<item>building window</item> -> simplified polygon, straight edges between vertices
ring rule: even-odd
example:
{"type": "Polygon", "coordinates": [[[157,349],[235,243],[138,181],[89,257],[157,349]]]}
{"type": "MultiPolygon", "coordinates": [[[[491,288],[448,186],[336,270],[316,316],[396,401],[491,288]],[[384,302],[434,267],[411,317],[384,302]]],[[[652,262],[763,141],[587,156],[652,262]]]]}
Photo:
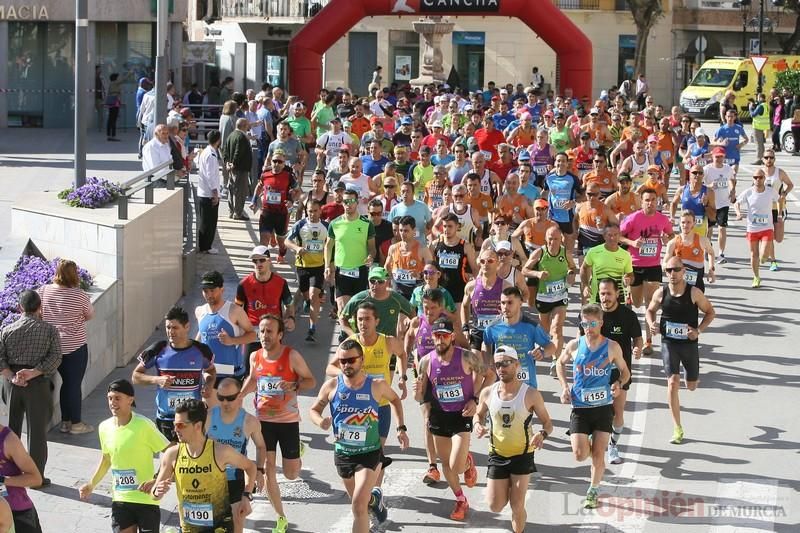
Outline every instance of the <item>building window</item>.
{"type": "Polygon", "coordinates": [[[635,80],[634,65],[636,42],[636,35],[618,35],[619,48],[618,57],[618,84],[625,80],[635,80]]]}
{"type": "Polygon", "coordinates": [[[420,36],[415,32],[411,31],[389,30],[389,63],[390,71],[385,73],[384,79],[402,86],[406,84],[412,79],[418,78],[419,72],[419,40],[420,36]]]}

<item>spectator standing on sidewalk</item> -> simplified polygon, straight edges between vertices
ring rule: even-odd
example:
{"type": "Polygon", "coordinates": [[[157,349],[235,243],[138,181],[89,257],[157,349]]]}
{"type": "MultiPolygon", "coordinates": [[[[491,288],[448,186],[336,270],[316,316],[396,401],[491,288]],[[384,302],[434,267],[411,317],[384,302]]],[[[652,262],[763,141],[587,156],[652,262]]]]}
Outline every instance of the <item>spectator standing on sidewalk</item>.
{"type": "MultiPolygon", "coordinates": [[[[23,316],[0,332],[0,373],[4,378],[2,390],[2,396],[9,409],[9,427],[20,437],[23,420],[27,418],[27,448],[40,473],[44,475],[48,452],[47,447],[47,429],[52,413],[52,385],[51,378],[61,363],[62,356],[58,330],[41,318],[41,299],[35,291],[26,290],[20,294],[19,305],[23,316]]],[[[41,488],[50,485],[49,478],[42,478],[41,488]]]]}
{"type": "Polygon", "coordinates": [[[88,295],[81,289],[77,265],[72,261],[62,259],[59,263],[52,283],[41,287],[38,291],[42,304],[42,316],[45,321],[55,326],[59,334],[62,358],[58,371],[62,379],[60,395],[61,423],[59,429],[61,433],[81,434],[94,431],[93,427],[81,421],[82,393],[82,382],[88,363],[88,352],[86,322],[93,317],[94,311],[88,295]]]}
{"type": "Polygon", "coordinates": [[[219,153],[219,148],[221,144],[221,135],[219,131],[213,130],[208,132],[207,139],[208,143],[200,154],[197,162],[198,174],[197,203],[198,231],[198,249],[200,253],[217,254],[218,250],[212,247],[217,226],[220,195],[220,176],[221,157],[219,153]]]}
{"type": "Polygon", "coordinates": [[[231,174],[229,177],[228,186],[229,191],[228,200],[231,218],[238,220],[250,220],[244,211],[246,200],[250,190],[250,183],[249,178],[252,165],[252,149],[247,133],[249,126],[247,119],[241,118],[236,121],[236,128],[223,144],[222,153],[226,166],[231,174]]]}
{"type": "Polygon", "coordinates": [[[758,93],[756,101],[751,101],[749,105],[749,111],[752,118],[752,123],[757,149],[757,160],[752,164],[757,165],[761,165],[765,147],[765,142],[770,130],[770,104],[766,101],[766,97],[764,93],[758,93]]]}

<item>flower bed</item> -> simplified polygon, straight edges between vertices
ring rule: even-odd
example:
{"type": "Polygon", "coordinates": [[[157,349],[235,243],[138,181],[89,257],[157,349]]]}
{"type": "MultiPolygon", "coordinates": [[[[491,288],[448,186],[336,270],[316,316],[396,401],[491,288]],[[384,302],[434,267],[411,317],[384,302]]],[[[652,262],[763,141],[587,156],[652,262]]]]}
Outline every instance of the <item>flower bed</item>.
{"type": "MultiPolygon", "coordinates": [[[[18,307],[19,295],[26,290],[35,290],[44,285],[51,283],[55,275],[56,268],[60,260],[59,258],[48,261],[37,256],[22,255],[12,271],[7,274],[4,287],[0,294],[0,326],[4,326],[16,320],[19,316],[18,307]]],[[[81,282],[81,288],[87,290],[93,283],[93,278],[87,271],[79,267],[78,272],[81,282]]]]}
{"type": "Polygon", "coordinates": [[[73,187],[63,190],[58,194],[58,198],[66,201],[68,205],[75,207],[92,208],[90,209],[99,208],[117,200],[122,193],[122,191],[119,185],[102,178],[92,177],[86,179],[86,184],[76,189],[73,187]]]}

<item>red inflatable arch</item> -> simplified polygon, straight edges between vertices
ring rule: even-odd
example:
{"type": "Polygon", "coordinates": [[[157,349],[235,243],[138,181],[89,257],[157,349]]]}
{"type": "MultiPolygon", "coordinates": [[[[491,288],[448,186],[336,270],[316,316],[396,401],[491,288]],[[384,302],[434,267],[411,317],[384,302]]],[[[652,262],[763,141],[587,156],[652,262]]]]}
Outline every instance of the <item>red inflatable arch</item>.
{"type": "Polygon", "coordinates": [[[331,0],[289,43],[289,72],[290,92],[300,96],[307,104],[315,101],[322,83],[322,55],[360,20],[370,16],[417,16],[434,15],[457,16],[494,16],[515,17],[523,21],[556,52],[560,66],[560,88],[572,88],[575,97],[592,96],[592,44],[579,28],[549,0],[331,0]]]}

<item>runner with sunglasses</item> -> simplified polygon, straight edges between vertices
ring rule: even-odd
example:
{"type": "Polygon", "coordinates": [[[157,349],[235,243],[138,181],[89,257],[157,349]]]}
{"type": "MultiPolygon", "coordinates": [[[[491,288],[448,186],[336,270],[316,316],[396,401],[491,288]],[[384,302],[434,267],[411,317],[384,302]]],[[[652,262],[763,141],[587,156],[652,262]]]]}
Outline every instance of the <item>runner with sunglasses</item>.
{"type": "MultiPolygon", "coordinates": [[[[225,378],[220,383],[216,391],[217,405],[209,409],[206,422],[207,436],[215,441],[230,446],[246,457],[248,440],[252,440],[256,448],[256,459],[257,473],[255,483],[255,492],[261,492],[265,486],[265,478],[266,448],[258,419],[245,411],[242,405],[244,396],[240,394],[241,383],[235,379],[225,378]]],[[[234,533],[242,533],[244,528],[243,516],[239,512],[242,492],[244,491],[244,471],[228,466],[226,472],[228,483],[228,491],[233,517],[234,533]]],[[[282,513],[272,533],[285,533],[288,523],[282,513]]]]}
{"type": "Polygon", "coordinates": [[[426,262],[432,259],[430,250],[415,238],[416,230],[416,222],[414,217],[408,215],[400,217],[399,228],[400,241],[391,245],[387,253],[384,267],[391,275],[394,289],[407,299],[410,300],[414,290],[422,280],[422,271],[426,262]]]}
{"type": "Polygon", "coordinates": [[[598,508],[598,493],[605,469],[605,458],[609,440],[612,431],[614,414],[613,401],[620,391],[622,385],[630,380],[630,372],[624,360],[622,351],[618,343],[603,336],[601,332],[603,325],[603,310],[598,304],[589,304],[582,307],[580,324],[584,335],[567,343],[557,365],[557,375],[562,388],[560,399],[563,404],[572,404],[573,408],[570,419],[569,432],[572,450],[577,461],[582,462],[591,457],[591,469],[590,484],[583,505],[586,509],[598,508]],[[573,384],[571,388],[568,383],[566,366],[573,361],[573,384]],[[611,383],[611,374],[615,368],[619,370],[619,380],[611,383]]]}
{"type": "Polygon", "coordinates": [[[785,171],[775,166],[775,152],[772,150],[766,150],[763,159],[764,163],[762,167],[765,175],[765,186],[778,191],[778,200],[772,204],[772,217],[774,234],[772,241],[767,243],[767,249],[762,256],[762,263],[767,257],[771,258],[770,265],[770,271],[778,271],[778,265],[775,252],[775,243],[781,243],[784,237],[785,221],[787,217],[786,202],[788,195],[794,189],[794,184],[785,171]]]}
{"type": "Polygon", "coordinates": [[[452,520],[464,521],[469,505],[458,477],[463,473],[465,486],[474,487],[477,481],[477,471],[473,456],[469,451],[473,417],[478,403],[476,383],[484,373],[482,357],[477,353],[455,346],[453,323],[446,319],[437,319],[430,328],[434,341],[434,350],[422,357],[419,364],[419,374],[414,384],[415,399],[419,402],[431,402],[428,426],[433,436],[436,453],[442,462],[444,476],[456,499],[456,504],[450,516],[452,520]]]}
{"type": "Polygon", "coordinates": [[[274,234],[277,239],[279,251],[277,261],[283,263],[286,250],[284,242],[288,233],[289,215],[289,205],[300,198],[302,191],[294,175],[286,166],[286,154],[281,150],[277,150],[272,153],[271,169],[265,169],[261,176],[252,198],[251,209],[254,213],[259,210],[258,199],[262,192],[261,207],[262,213],[259,219],[260,244],[269,246],[274,234]]]}
{"type": "Polygon", "coordinates": [[[537,471],[534,460],[534,451],[542,448],[543,441],[555,430],[540,392],[519,379],[520,365],[518,354],[514,348],[509,346],[500,346],[494,351],[493,361],[499,380],[490,387],[481,390],[478,409],[472,420],[477,438],[490,437],[487,476],[487,498],[491,512],[499,513],[510,503],[512,515],[512,532],[521,533],[525,529],[527,518],[525,504],[531,474],[537,471]],[[543,429],[533,432],[533,415],[539,419],[543,429]],[[488,415],[489,427],[485,427],[488,415]]]}
{"type": "Polygon", "coordinates": [[[600,187],[595,183],[590,183],[585,192],[586,200],[579,203],[576,209],[576,217],[578,221],[578,250],[581,255],[586,255],[591,248],[603,244],[603,229],[610,224],[617,224],[617,218],[609,206],[602,201],[600,187]]]}
{"type": "Polygon", "coordinates": [[[466,284],[461,307],[461,317],[462,329],[469,333],[470,343],[474,349],[479,349],[482,345],[485,328],[500,319],[500,302],[503,289],[512,286],[497,275],[499,264],[497,253],[492,249],[481,250],[478,261],[479,269],[477,276],[466,284]]]}
{"type": "Polygon", "coordinates": [[[667,393],[674,429],[670,443],[681,444],[684,438],[684,430],[681,423],[679,394],[681,371],[683,365],[686,388],[693,392],[699,384],[699,356],[698,341],[699,335],[709,327],[715,316],[715,310],[703,292],[687,283],[685,279],[683,262],[677,257],[670,257],[664,264],[669,281],[657,289],[649,304],[646,315],[647,326],[652,335],[662,334],[661,355],[668,381],[667,393]],[[662,310],[660,322],[656,321],[658,310],[662,310]],[[703,321],[699,322],[699,311],[703,311],[703,321]]]}
{"type": "Polygon", "coordinates": [[[300,440],[298,392],[315,388],[316,381],[302,355],[296,350],[283,344],[285,331],[283,322],[277,315],[265,315],[259,323],[259,336],[261,347],[250,354],[250,372],[238,396],[242,398],[255,391],[254,405],[266,451],[266,461],[258,461],[259,472],[266,474],[266,490],[270,501],[278,516],[276,529],[286,528],[287,524],[277,479],[277,450],[280,445],[283,475],[289,480],[298,479],[302,466],[301,459],[303,447],[300,440]]]}
{"type": "Polygon", "coordinates": [[[425,264],[422,271],[423,283],[415,288],[411,298],[410,303],[417,308],[417,316],[423,315],[423,299],[426,292],[433,289],[437,289],[441,292],[442,298],[443,312],[447,314],[449,318],[455,322],[459,321],[459,316],[455,302],[451,294],[446,288],[439,285],[440,279],[442,274],[435,261],[431,260],[425,264]]]}
{"type": "Polygon", "coordinates": [[[241,495],[238,511],[242,520],[252,512],[251,502],[257,471],[254,463],[228,445],[215,442],[206,435],[204,427],[207,419],[207,408],[202,401],[192,399],[181,402],[176,408],[174,424],[179,443],[167,449],[162,455],[159,471],[151,492],[155,500],[160,500],[169,490],[174,480],[176,487],[181,528],[183,533],[204,533],[210,531],[217,533],[234,533],[231,504],[226,473],[226,466],[242,469],[244,473],[244,490],[241,495]]]}
{"type": "Polygon", "coordinates": [[[750,263],[753,274],[752,288],[757,288],[761,286],[760,267],[763,256],[774,262],[774,257],[769,256],[774,250],[774,225],[771,211],[774,204],[781,198],[777,188],[765,186],[766,172],[760,168],[753,173],[753,186],[740,193],[734,206],[736,212],[737,220],[743,220],[742,207],[747,208],[746,238],[750,249],[750,263]]]}
{"type": "Polygon", "coordinates": [[[368,533],[370,528],[369,505],[378,476],[383,457],[379,428],[379,404],[383,399],[388,401],[394,417],[397,421],[397,437],[403,451],[409,444],[401,400],[386,381],[373,379],[364,370],[364,350],[356,339],[346,339],[337,349],[335,357],[342,372],[339,376],[330,379],[323,384],[310,411],[310,420],[325,431],[332,427],[334,439],[334,463],[350,497],[353,520],[352,532],[357,533],[368,533]],[[330,416],[323,416],[323,410],[330,403],[330,416]]]}

